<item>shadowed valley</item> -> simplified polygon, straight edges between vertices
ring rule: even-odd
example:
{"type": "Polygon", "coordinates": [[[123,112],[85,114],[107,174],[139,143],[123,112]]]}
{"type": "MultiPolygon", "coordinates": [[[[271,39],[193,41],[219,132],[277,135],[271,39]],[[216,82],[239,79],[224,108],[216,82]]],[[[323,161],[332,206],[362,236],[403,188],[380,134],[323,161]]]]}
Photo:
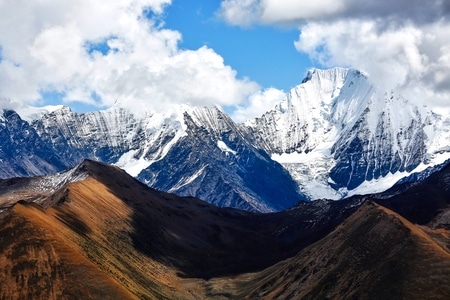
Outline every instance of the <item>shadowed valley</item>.
{"type": "MultiPolygon", "coordinates": [[[[450,297],[450,278],[449,229],[443,216],[448,215],[448,197],[444,192],[434,221],[416,225],[385,207],[395,208],[401,194],[367,197],[355,197],[337,202],[324,200],[300,203],[291,209],[277,213],[259,214],[216,207],[194,198],[177,196],[152,189],[137,181],[119,168],[92,161],[85,161],[74,169],[50,178],[46,177],[2,180],[0,184],[0,299],[142,299],[259,299],[284,299],[288,298],[323,299],[373,298],[412,299],[428,298],[443,299],[450,297]],[[381,198],[384,205],[375,204],[381,198]]],[[[449,170],[443,169],[440,174],[447,174],[449,170]]]]}

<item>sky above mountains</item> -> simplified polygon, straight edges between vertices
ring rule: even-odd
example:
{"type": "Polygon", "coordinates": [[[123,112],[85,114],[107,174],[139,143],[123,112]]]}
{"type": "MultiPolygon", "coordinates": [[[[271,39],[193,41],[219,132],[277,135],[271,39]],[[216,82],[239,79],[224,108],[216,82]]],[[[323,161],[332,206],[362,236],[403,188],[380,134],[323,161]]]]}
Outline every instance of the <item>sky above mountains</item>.
{"type": "Polygon", "coordinates": [[[176,104],[222,106],[239,122],[260,115],[281,100],[285,92],[299,83],[309,68],[354,67],[367,73],[382,90],[398,90],[408,98],[431,106],[450,107],[450,0],[421,1],[417,0],[371,1],[341,0],[296,1],[254,0],[124,0],[111,2],[78,0],[62,1],[14,1],[0,0],[0,108],[15,108],[25,104],[40,105],[64,103],[79,111],[106,108],[117,103],[140,110],[165,110],[176,104]]]}

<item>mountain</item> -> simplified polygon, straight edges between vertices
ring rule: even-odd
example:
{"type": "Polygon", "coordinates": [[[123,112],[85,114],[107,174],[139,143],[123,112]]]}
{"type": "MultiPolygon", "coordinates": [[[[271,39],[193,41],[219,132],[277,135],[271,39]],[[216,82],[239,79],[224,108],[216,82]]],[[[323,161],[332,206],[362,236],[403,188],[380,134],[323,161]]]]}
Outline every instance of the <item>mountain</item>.
{"type": "Polygon", "coordinates": [[[272,160],[264,151],[256,148],[249,142],[250,138],[248,132],[237,126],[224,112],[217,108],[211,109],[194,109],[189,113],[184,113],[185,134],[167,153],[163,159],[153,163],[136,177],[152,187],[182,195],[194,195],[220,207],[231,207],[260,212],[277,211],[294,206],[298,201],[307,199],[297,192],[298,188],[287,171],[283,169],[281,165],[272,160]]]}
{"type": "Polygon", "coordinates": [[[250,287],[245,291],[248,299],[432,299],[444,299],[450,295],[449,281],[450,267],[450,254],[424,232],[400,216],[378,205],[367,203],[325,238],[301,251],[297,255],[263,271],[249,281],[247,275],[242,278],[250,287]]]}
{"type": "MultiPolygon", "coordinates": [[[[290,207],[307,198],[299,193],[297,185],[286,170],[278,163],[272,160],[263,150],[255,148],[249,141],[249,132],[235,124],[220,108],[200,108],[180,107],[171,112],[155,114],[145,113],[137,115],[124,108],[114,107],[107,110],[89,113],[75,113],[65,106],[42,115],[30,123],[44,145],[50,145],[53,153],[57,153],[60,163],[54,168],[59,170],[79,163],[84,157],[118,165],[137,178],[153,187],[182,195],[200,197],[215,205],[262,212],[276,211],[290,207]]],[[[39,174],[48,174],[47,170],[43,169],[39,174]]]]}
{"type": "Polygon", "coordinates": [[[393,91],[387,92],[378,90],[371,82],[368,76],[357,70],[351,69],[335,68],[328,70],[311,70],[301,84],[290,91],[284,101],[261,117],[246,123],[251,128],[255,144],[270,153],[273,159],[283,164],[298,183],[302,192],[312,199],[327,198],[339,199],[349,195],[379,192],[390,187],[401,178],[443,162],[450,157],[448,145],[450,138],[448,129],[450,125],[450,116],[444,113],[438,114],[424,105],[418,105],[393,91]]]}
{"type": "Polygon", "coordinates": [[[0,152],[1,177],[5,178],[8,177],[34,175],[53,173],[67,167],[57,153],[53,151],[53,145],[42,140],[34,128],[27,122],[23,120],[15,111],[9,110],[5,110],[0,116],[0,139],[1,143],[0,152]]]}
{"type": "Polygon", "coordinates": [[[62,173],[41,177],[8,179],[0,181],[0,274],[2,281],[0,292],[2,298],[30,298],[39,299],[84,297],[96,299],[113,298],[122,295],[123,299],[139,298],[178,299],[198,298],[198,293],[204,292],[203,281],[212,277],[259,270],[296,253],[301,248],[321,238],[356,209],[353,202],[317,202],[309,208],[300,208],[277,214],[256,214],[232,209],[220,208],[194,198],[182,198],[155,190],[137,181],[121,169],[92,161],[84,161],[80,166],[62,173]],[[85,271],[87,276],[80,276],[85,271]]]}
{"type": "MultiPolygon", "coordinates": [[[[450,294],[450,254],[447,228],[441,227],[417,226],[388,209],[362,197],[354,197],[340,201],[320,200],[300,203],[291,209],[276,213],[258,214],[227,208],[220,208],[191,197],[180,197],[150,188],[117,167],[87,160],[71,170],[47,176],[0,180],[0,297],[4,299],[118,299],[210,299],[363,298],[447,299],[450,294]]],[[[443,168],[438,175],[446,178],[449,171],[443,168]]],[[[416,183],[416,188],[426,184],[416,183]]]]}
{"type": "Polygon", "coordinates": [[[71,167],[88,158],[119,166],[138,179],[155,188],[185,196],[198,197],[218,206],[231,207],[257,212],[279,211],[293,206],[299,201],[322,199],[342,199],[351,195],[382,192],[402,179],[412,181],[428,176],[450,158],[450,115],[443,111],[436,112],[417,101],[407,99],[395,91],[385,92],[374,86],[367,75],[355,69],[335,68],[327,70],[311,69],[301,84],[291,90],[280,104],[260,117],[238,125],[219,107],[206,108],[177,106],[166,112],[135,111],[119,103],[105,110],[86,113],[76,113],[62,106],[34,111],[30,109],[20,112],[4,111],[0,120],[2,139],[0,143],[0,177],[44,175],[71,167]]]}
{"type": "Polygon", "coordinates": [[[438,171],[423,179],[415,182],[407,182],[396,185],[384,192],[374,195],[373,198],[380,204],[404,216],[416,224],[425,225],[434,228],[443,228],[450,229],[450,164],[447,164],[438,171]]]}

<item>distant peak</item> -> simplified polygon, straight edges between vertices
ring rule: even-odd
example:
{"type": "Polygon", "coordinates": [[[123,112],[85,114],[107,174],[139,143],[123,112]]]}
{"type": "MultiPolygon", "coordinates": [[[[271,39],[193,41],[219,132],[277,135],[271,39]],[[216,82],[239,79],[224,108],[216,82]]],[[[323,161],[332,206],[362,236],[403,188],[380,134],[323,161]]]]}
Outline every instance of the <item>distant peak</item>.
{"type": "Polygon", "coordinates": [[[368,76],[364,73],[358,70],[353,68],[349,68],[335,67],[336,68],[326,69],[325,70],[321,69],[313,68],[309,70],[308,71],[305,77],[302,81],[302,84],[312,80],[317,79],[325,78],[327,79],[336,81],[337,80],[343,80],[347,75],[352,74],[355,76],[362,76],[366,77],[368,76]]]}
{"type": "Polygon", "coordinates": [[[191,117],[195,119],[196,122],[200,124],[205,123],[212,122],[216,122],[217,119],[229,119],[229,116],[225,113],[221,107],[216,105],[217,106],[209,107],[194,107],[186,111],[191,117]]]}
{"type": "Polygon", "coordinates": [[[68,113],[72,112],[70,108],[70,107],[62,105],[48,105],[46,106],[40,107],[28,106],[24,106],[16,109],[17,112],[23,120],[25,120],[29,122],[40,119],[42,116],[47,114],[61,111],[61,113],[68,113]]]}

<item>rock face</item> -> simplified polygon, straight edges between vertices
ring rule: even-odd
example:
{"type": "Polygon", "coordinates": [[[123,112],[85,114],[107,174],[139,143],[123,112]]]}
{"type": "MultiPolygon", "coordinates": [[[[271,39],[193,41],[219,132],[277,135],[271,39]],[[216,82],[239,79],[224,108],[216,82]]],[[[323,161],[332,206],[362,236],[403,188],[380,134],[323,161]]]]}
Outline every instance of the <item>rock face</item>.
{"type": "Polygon", "coordinates": [[[33,127],[27,122],[23,120],[16,112],[9,110],[5,110],[0,115],[0,163],[1,167],[0,173],[2,178],[20,176],[38,175],[45,173],[52,173],[67,167],[58,153],[54,151],[52,143],[49,143],[42,139],[33,127]]]}
{"type": "Polygon", "coordinates": [[[0,177],[47,174],[76,165],[86,157],[119,166],[138,179],[153,187],[186,196],[196,196],[216,205],[263,212],[287,209],[299,201],[324,198],[339,199],[356,194],[380,192],[390,187],[400,179],[441,164],[450,157],[450,114],[433,112],[426,106],[411,102],[395,92],[378,91],[366,75],[354,69],[335,68],[328,70],[311,70],[301,84],[290,91],[281,103],[261,117],[238,125],[220,108],[173,107],[172,111],[162,113],[134,112],[118,105],[102,111],[76,114],[66,107],[60,107],[30,116],[4,110],[1,119],[0,177]]]}
{"type": "MultiPolygon", "coordinates": [[[[27,168],[21,173],[5,172],[1,176],[46,174],[50,171],[59,171],[80,162],[84,158],[89,158],[120,166],[142,181],[153,187],[182,195],[199,197],[219,206],[232,207],[251,211],[266,212],[286,209],[307,198],[298,193],[298,187],[286,170],[263,150],[255,148],[250,142],[251,138],[245,127],[238,126],[220,108],[181,108],[169,113],[137,116],[122,108],[113,108],[103,111],[78,114],[65,107],[44,114],[30,125],[15,114],[16,118],[22,125],[14,130],[22,134],[24,126],[28,126],[36,139],[46,146],[46,152],[56,157],[52,169],[36,168],[36,172],[27,172],[27,168]]],[[[22,138],[25,144],[31,142],[22,138]]],[[[8,161],[14,160],[9,156],[8,161]]]]}
{"type": "Polygon", "coordinates": [[[45,141],[53,145],[55,151],[60,154],[72,165],[79,163],[84,157],[94,158],[106,162],[117,162],[122,155],[130,151],[136,151],[151,159],[158,159],[161,151],[173,137],[173,128],[167,128],[166,124],[152,124],[155,120],[150,115],[138,119],[130,112],[122,108],[114,108],[103,111],[88,113],[74,113],[67,107],[63,107],[45,115],[31,124],[45,141]]]}
{"type": "Polygon", "coordinates": [[[386,178],[389,186],[396,182],[392,177],[403,177],[414,170],[423,169],[426,164],[433,165],[448,157],[448,144],[450,137],[448,133],[449,119],[448,115],[438,115],[427,108],[413,103],[393,92],[387,93],[378,91],[370,82],[366,75],[354,69],[335,68],[330,70],[312,70],[299,86],[291,90],[284,101],[261,117],[249,122],[256,144],[270,153],[274,159],[282,163],[298,182],[303,191],[312,198],[328,197],[337,199],[349,194],[360,192],[364,193],[377,191],[377,186],[369,184],[375,182],[380,190],[386,187],[381,181],[386,178]]]}
{"type": "Polygon", "coordinates": [[[183,195],[194,195],[209,202],[222,207],[234,207],[252,211],[272,211],[290,207],[299,201],[307,199],[297,193],[297,187],[287,171],[283,169],[281,165],[272,160],[268,154],[262,150],[254,147],[249,142],[251,138],[246,130],[237,126],[224,112],[217,108],[210,109],[205,108],[192,110],[184,114],[184,120],[186,127],[185,135],[177,141],[164,158],[152,164],[137,176],[142,181],[153,187],[183,195]]]}

